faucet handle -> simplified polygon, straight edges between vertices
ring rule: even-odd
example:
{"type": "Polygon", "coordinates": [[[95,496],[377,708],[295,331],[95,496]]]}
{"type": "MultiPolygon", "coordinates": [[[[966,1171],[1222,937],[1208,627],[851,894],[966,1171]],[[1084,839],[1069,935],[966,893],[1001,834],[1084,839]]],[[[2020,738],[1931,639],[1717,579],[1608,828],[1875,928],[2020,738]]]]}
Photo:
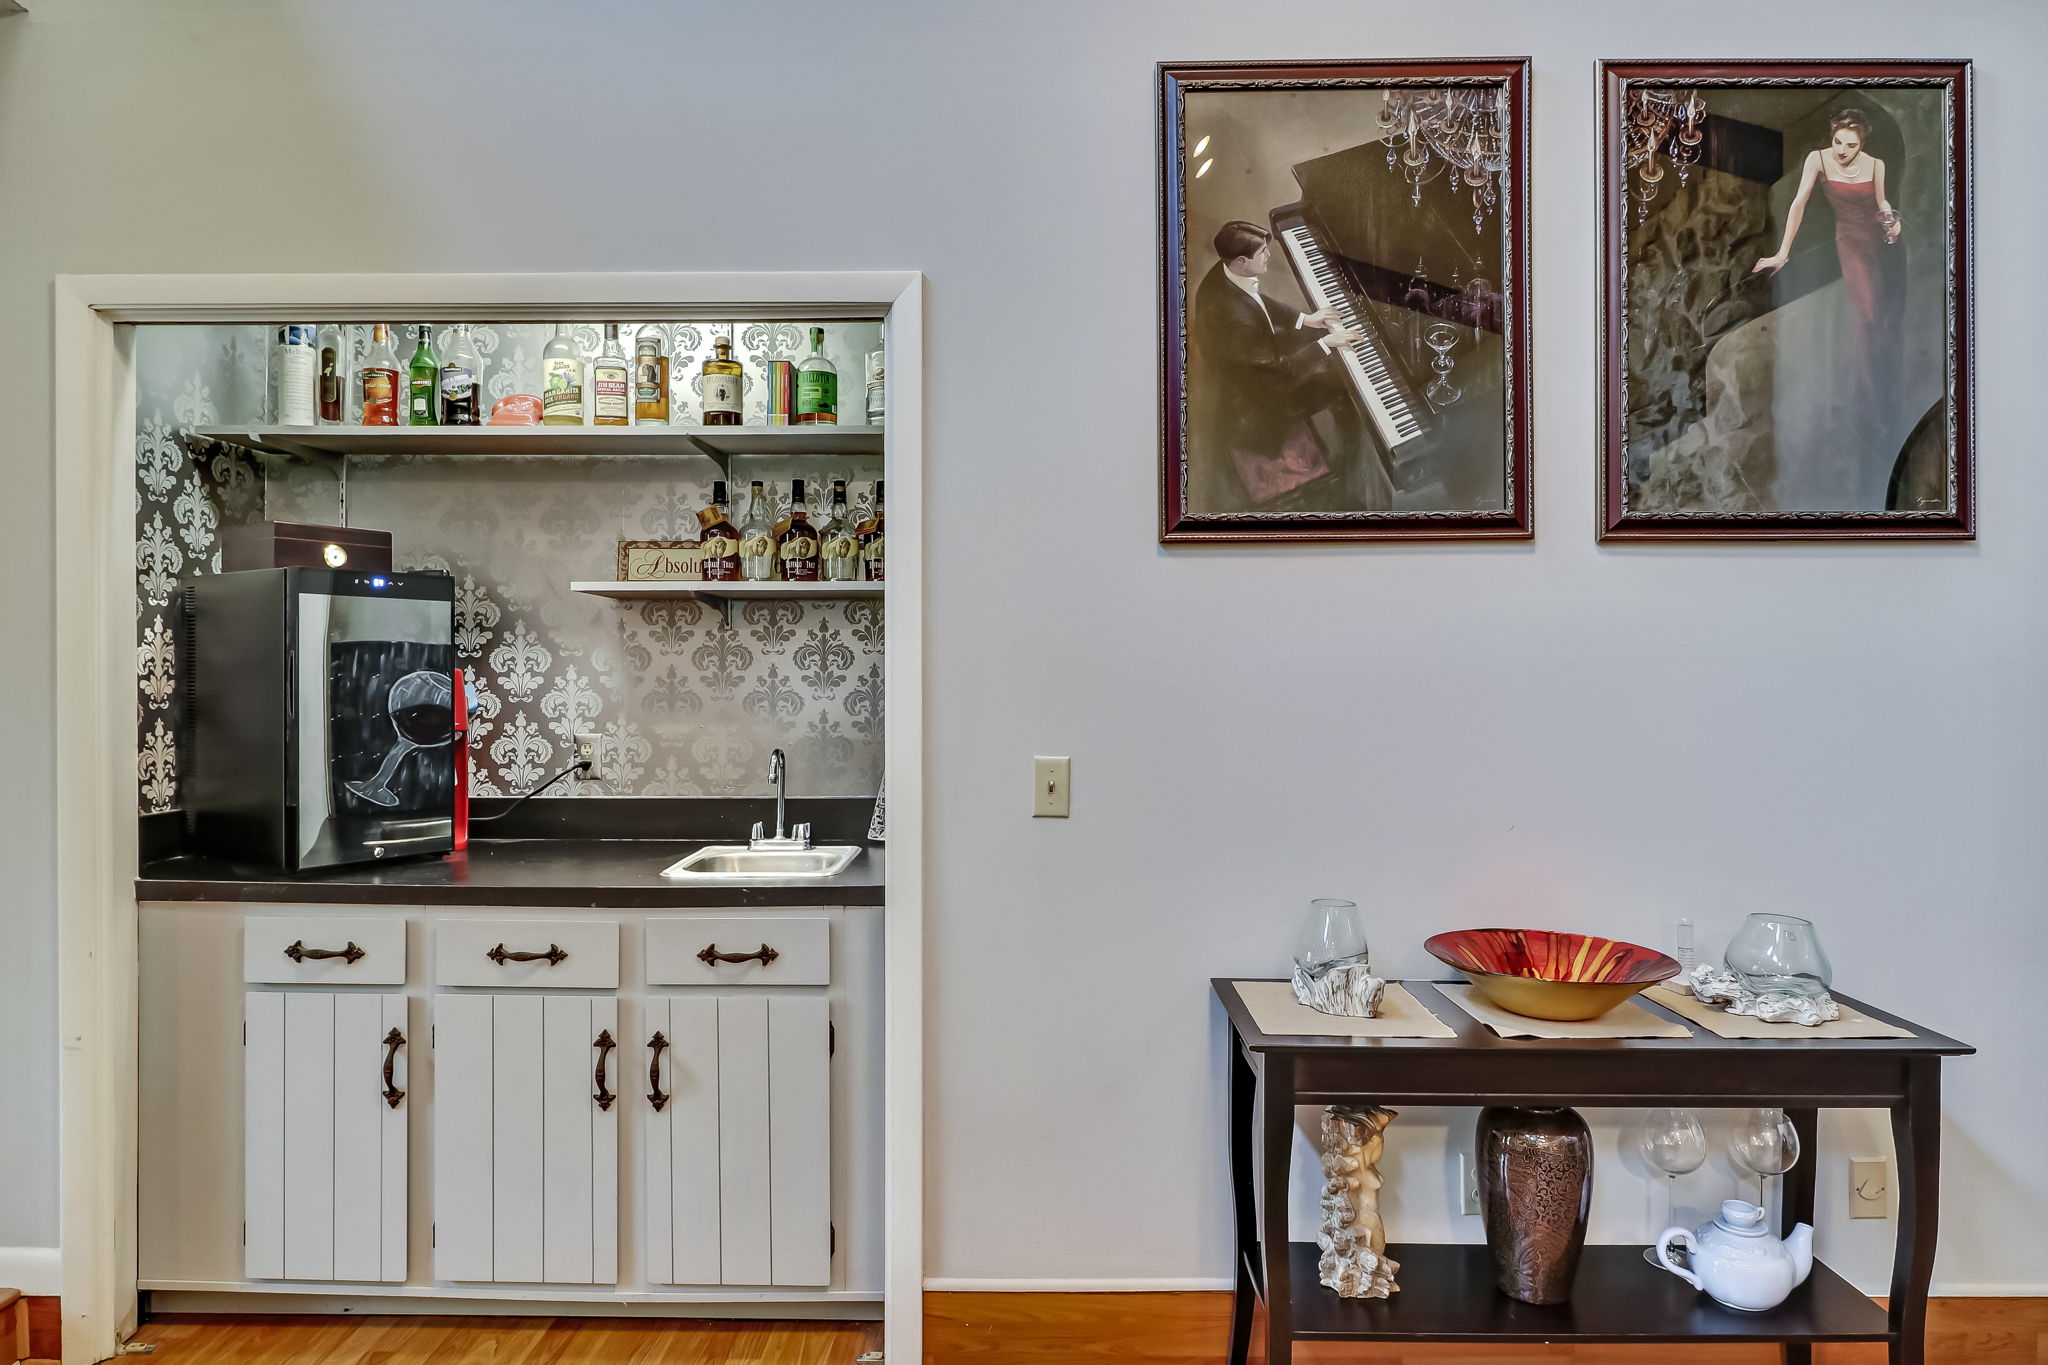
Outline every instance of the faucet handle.
{"type": "Polygon", "coordinates": [[[812,822],[799,822],[794,825],[791,831],[791,839],[808,848],[812,843],[812,822]]]}
{"type": "Polygon", "coordinates": [[[750,838],[751,842],[758,843],[764,839],[765,831],[764,821],[755,821],[752,827],[750,838]]]}

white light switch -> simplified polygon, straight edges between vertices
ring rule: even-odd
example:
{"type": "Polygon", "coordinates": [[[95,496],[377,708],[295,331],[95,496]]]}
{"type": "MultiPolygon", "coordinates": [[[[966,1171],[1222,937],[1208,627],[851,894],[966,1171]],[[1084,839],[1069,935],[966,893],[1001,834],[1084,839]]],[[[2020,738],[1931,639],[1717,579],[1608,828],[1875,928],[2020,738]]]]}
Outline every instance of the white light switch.
{"type": "Polygon", "coordinates": [[[1850,1165],[1850,1218],[1885,1218],[1888,1212],[1888,1164],[1882,1160],[1851,1160],[1850,1165]]]}
{"type": "Polygon", "coordinates": [[[1034,758],[1033,816],[1041,817],[1067,818],[1070,813],[1070,759],[1066,757],[1041,757],[1034,758]]]}

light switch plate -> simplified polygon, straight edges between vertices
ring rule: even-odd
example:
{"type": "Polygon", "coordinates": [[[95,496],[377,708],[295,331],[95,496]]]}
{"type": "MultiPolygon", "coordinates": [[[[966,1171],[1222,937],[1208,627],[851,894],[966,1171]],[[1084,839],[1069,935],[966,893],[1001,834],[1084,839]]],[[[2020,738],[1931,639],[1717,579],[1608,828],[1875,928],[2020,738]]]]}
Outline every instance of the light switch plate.
{"type": "Polygon", "coordinates": [[[1850,1177],[1850,1192],[1849,1205],[1851,1218],[1885,1218],[1888,1212],[1889,1179],[1888,1163],[1883,1160],[1853,1160],[1849,1163],[1850,1177]]]}
{"type": "Polygon", "coordinates": [[[1070,814],[1070,782],[1071,760],[1067,757],[1041,757],[1034,757],[1033,817],[1067,818],[1070,814]]]}

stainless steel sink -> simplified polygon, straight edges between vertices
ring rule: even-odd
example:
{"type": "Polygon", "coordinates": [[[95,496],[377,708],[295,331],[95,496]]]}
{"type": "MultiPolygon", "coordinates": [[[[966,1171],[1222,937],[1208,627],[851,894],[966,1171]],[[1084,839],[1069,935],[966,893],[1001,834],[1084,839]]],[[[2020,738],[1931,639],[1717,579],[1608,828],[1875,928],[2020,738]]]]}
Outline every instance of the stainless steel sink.
{"type": "Polygon", "coordinates": [[[862,851],[860,846],[819,846],[808,849],[784,850],[754,850],[745,845],[711,845],[696,851],[664,869],[662,875],[674,879],[734,882],[767,879],[821,879],[833,877],[845,870],[862,851]]]}

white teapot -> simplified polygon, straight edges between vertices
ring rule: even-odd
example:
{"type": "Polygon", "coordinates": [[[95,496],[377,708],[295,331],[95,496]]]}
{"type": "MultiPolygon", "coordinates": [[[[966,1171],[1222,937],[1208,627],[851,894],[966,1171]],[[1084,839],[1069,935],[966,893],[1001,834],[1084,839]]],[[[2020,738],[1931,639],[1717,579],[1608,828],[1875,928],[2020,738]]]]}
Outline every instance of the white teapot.
{"type": "Polygon", "coordinates": [[[1765,1231],[1766,1211],[1743,1200],[1725,1200],[1717,1217],[1694,1232],[1677,1226],[1666,1230],[1657,1240],[1657,1263],[1730,1308],[1763,1312],[1779,1305],[1808,1277],[1812,1264],[1812,1226],[1801,1222],[1782,1242],[1765,1231]],[[1670,1247],[1674,1242],[1686,1246],[1690,1270],[1672,1261],[1670,1247]]]}

